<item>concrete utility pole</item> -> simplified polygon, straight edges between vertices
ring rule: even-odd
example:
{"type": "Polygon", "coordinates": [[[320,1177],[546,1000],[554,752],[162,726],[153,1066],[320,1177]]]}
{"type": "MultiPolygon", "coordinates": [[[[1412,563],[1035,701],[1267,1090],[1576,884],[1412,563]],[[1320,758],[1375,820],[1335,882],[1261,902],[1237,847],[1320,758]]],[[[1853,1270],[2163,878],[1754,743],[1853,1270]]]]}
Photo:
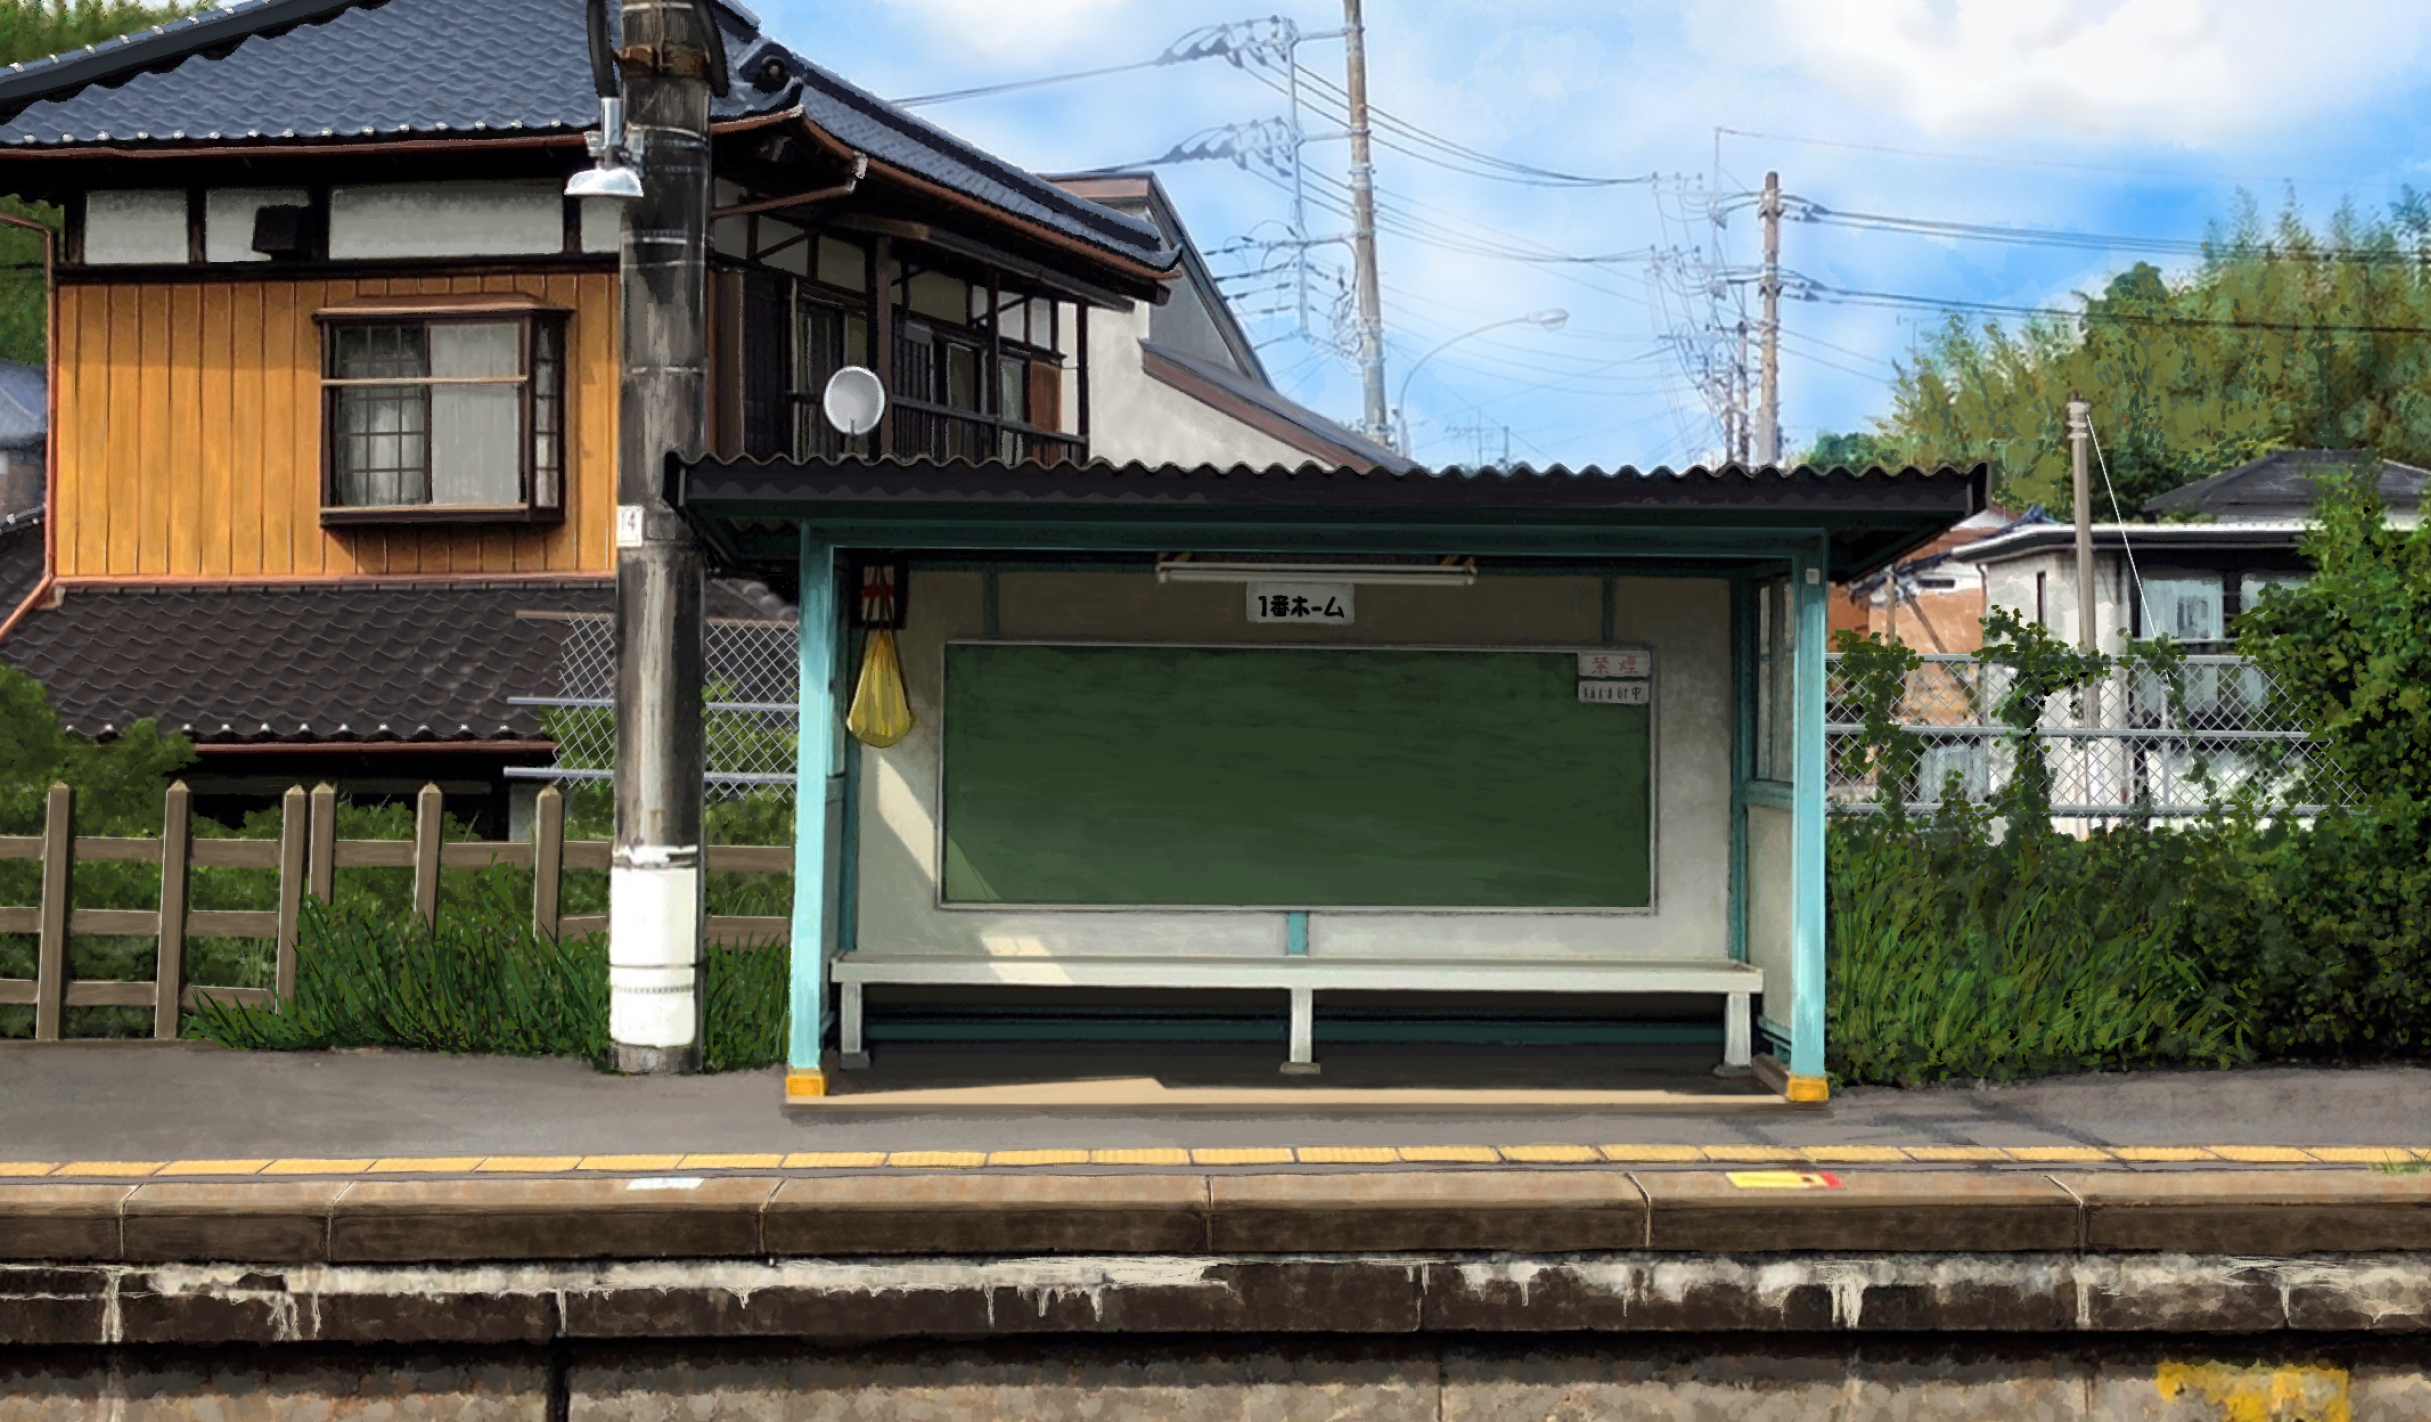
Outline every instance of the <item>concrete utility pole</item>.
{"type": "Polygon", "coordinates": [[[1363,388],[1363,433],[1390,442],[1393,433],[1386,406],[1383,331],[1375,238],[1373,184],[1361,0],[1344,0],[1354,256],[1360,320],[1360,348],[1363,388]]]}
{"type": "Polygon", "coordinates": [[[2068,435],[2072,462],[2076,572],[2075,583],[2078,606],[2078,646],[2083,652],[2097,649],[2088,449],[2090,434],[2090,403],[2073,393],[2066,406],[2068,435]]]}
{"type": "Polygon", "coordinates": [[[1764,466],[1776,464],[1780,458],[1779,391],[1779,301],[1781,286],[1779,271],[1779,227],[1782,210],[1779,174],[1767,172],[1760,209],[1763,226],[1763,264],[1760,288],[1762,305],[1761,338],[1761,387],[1755,434],[1755,463],[1764,466]]]}
{"type": "Polygon", "coordinates": [[[623,357],[617,479],[615,828],[610,875],[610,1032],[616,1069],[644,1073],[689,1072],[699,1068],[704,919],[703,778],[704,564],[685,524],[662,497],[667,454],[701,452],[706,422],[705,239],[711,195],[709,126],[712,79],[723,77],[724,52],[706,5],[690,0],[623,0],[621,66],[629,137],[642,169],[642,197],[627,205],[620,249],[623,357]]]}

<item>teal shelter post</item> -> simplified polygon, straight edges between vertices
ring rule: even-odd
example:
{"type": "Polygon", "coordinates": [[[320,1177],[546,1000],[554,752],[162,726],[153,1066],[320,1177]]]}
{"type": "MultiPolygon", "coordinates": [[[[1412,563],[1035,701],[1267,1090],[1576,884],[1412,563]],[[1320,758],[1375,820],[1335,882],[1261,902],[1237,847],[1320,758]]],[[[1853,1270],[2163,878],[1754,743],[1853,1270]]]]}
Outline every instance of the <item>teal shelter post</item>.
{"type": "Polygon", "coordinates": [[[819,541],[807,523],[800,534],[798,612],[798,708],[795,813],[794,899],[792,908],[787,1096],[824,1096],[826,1084],[822,1063],[828,923],[828,788],[836,751],[834,691],[838,620],[834,589],[835,547],[819,541]]]}
{"type": "Polygon", "coordinates": [[[1792,819],[1792,949],[1793,983],[1789,1099],[1822,1101],[1826,1096],[1825,1004],[1826,984],[1826,648],[1828,613],[1825,573],[1828,545],[1793,558],[1792,579],[1797,617],[1795,622],[1792,819]]]}

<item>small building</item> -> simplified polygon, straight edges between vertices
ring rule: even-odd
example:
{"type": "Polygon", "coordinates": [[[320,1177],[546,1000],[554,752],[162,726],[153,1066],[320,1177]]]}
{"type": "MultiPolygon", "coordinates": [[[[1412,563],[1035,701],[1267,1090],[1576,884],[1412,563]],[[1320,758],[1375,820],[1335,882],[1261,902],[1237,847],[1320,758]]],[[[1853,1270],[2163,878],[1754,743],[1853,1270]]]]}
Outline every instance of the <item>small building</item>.
{"type": "Polygon", "coordinates": [[[1262,997],[1290,1009],[1288,1070],[1314,1069],[1315,1000],[1600,995],[1721,1004],[1725,1066],[1746,1066],[1759,1036],[1793,1095],[1819,1100],[1824,1072],[1824,637],[1827,586],[1884,566],[1985,506],[1988,470],[1405,471],[978,463],[832,456],[786,461],[707,459],[682,468],[673,496],[720,563],[799,590],[803,708],[798,783],[828,785],[830,814],[797,816],[797,886],[793,924],[791,1093],[807,1100],[865,1057],[863,1015],[892,994],[952,992],[1009,1011],[1023,994],[1106,991],[1262,997]],[[867,638],[895,637],[914,724],[898,741],[867,746],[842,730],[867,638]]]}
{"type": "Polygon", "coordinates": [[[1927,653],[1969,653],[1982,645],[1982,619],[1986,608],[1984,574],[1969,552],[1977,543],[2014,529],[2050,521],[2038,506],[2021,518],[1995,506],[1962,521],[1911,557],[1846,587],[1835,602],[1833,629],[1865,633],[1927,653]]]}
{"type": "MultiPolygon", "coordinates": [[[[2146,501],[2141,511],[2164,522],[2093,525],[2096,625],[2100,649],[2117,654],[2136,641],[2167,635],[2198,654],[2231,651],[2230,627],[2270,585],[2303,581],[2311,567],[2299,546],[2320,493],[2318,479],[2335,476],[2369,454],[2336,450],[2283,450],[2146,501]]],[[[1964,556],[1981,569],[1986,606],[2006,608],[2072,641],[2078,628],[2073,527],[2063,521],[2018,524],[1968,546],[1964,556]]],[[[2423,487],[2431,471],[2396,463],[2381,464],[2378,488],[2392,523],[2410,527],[2419,517],[2423,487]]]]}

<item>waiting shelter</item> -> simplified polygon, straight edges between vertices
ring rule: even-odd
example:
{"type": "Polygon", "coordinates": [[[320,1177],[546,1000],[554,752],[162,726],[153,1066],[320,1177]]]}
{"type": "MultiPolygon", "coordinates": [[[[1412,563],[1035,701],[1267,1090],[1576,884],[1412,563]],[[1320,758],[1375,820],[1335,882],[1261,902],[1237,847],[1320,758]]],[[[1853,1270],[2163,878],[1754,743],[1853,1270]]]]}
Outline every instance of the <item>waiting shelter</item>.
{"type": "Polygon", "coordinates": [[[1317,1070],[1318,1004],[1380,993],[1690,995],[1722,1019],[1721,1071],[1756,1069],[1794,1099],[1822,1099],[1825,1067],[1825,601],[1828,587],[1887,565],[1987,504],[1988,468],[1417,471],[909,462],[849,457],[676,464],[669,491],[721,566],[799,588],[801,688],[797,886],[793,918],[789,1098],[824,1094],[831,1064],[865,1064],[864,994],[888,985],[1260,995],[1288,1025],[1285,1071],[1317,1070]],[[892,639],[911,726],[883,748],[848,736],[844,723],[875,637],[892,639]]]}

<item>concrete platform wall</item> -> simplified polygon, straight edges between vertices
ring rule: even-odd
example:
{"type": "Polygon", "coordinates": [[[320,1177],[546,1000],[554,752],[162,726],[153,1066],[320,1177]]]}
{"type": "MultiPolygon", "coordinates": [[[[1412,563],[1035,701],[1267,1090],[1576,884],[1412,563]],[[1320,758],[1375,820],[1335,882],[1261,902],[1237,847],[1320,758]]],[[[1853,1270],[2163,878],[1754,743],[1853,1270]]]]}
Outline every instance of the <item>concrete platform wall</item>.
{"type": "Polygon", "coordinates": [[[270,1422],[412,1422],[423,1418],[494,1422],[878,1422],[882,1419],[1142,1422],[1602,1422],[1603,1418],[1725,1422],[1973,1422],[2416,1422],[2431,1415],[2431,1337],[2157,1340],[2088,1346],[2084,1339],[1817,1339],[1706,1335],[1651,1339],[1558,1339],[1527,1342],[1247,1337],[1215,1344],[1073,1339],[824,1349],[798,1344],[418,1350],[304,1348],[0,1350],[0,1417],[13,1422],[179,1422],[242,1418],[270,1422]]]}

